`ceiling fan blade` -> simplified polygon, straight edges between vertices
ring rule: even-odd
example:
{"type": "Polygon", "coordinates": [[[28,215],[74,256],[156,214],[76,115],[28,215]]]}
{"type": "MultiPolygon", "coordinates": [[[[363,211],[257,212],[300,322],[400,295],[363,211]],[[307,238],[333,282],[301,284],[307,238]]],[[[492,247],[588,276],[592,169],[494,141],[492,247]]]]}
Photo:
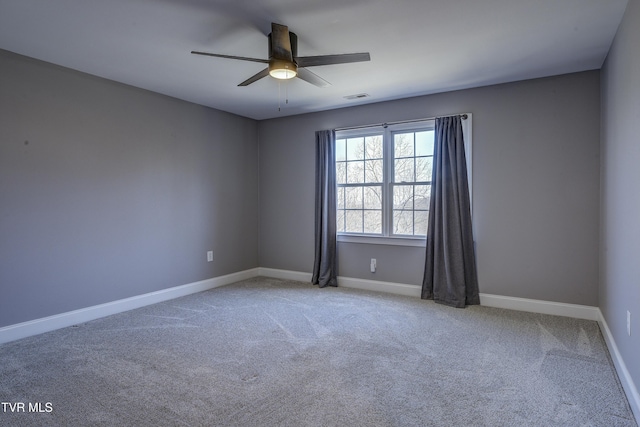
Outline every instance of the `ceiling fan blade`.
{"type": "Polygon", "coordinates": [[[285,60],[291,62],[293,61],[293,57],[289,32],[288,27],[280,24],[272,23],[272,31],[270,37],[271,46],[270,57],[277,59],[285,60]]]}
{"type": "Polygon", "coordinates": [[[204,52],[195,51],[191,51],[192,54],[208,56],[224,58],[231,59],[247,61],[263,63],[269,63],[269,61],[264,59],[253,58],[236,56],[228,55],[217,54],[204,52]]]}
{"type": "Polygon", "coordinates": [[[247,86],[252,83],[269,75],[269,71],[267,67],[265,69],[239,84],[238,86],[247,86]]]}
{"type": "Polygon", "coordinates": [[[319,87],[327,87],[331,86],[331,84],[314,73],[304,68],[298,68],[297,77],[307,82],[319,87]]]}
{"type": "Polygon", "coordinates": [[[370,61],[370,55],[367,51],[366,53],[340,54],[315,56],[299,57],[295,58],[295,61],[299,67],[303,67],[327,65],[370,61]]]}

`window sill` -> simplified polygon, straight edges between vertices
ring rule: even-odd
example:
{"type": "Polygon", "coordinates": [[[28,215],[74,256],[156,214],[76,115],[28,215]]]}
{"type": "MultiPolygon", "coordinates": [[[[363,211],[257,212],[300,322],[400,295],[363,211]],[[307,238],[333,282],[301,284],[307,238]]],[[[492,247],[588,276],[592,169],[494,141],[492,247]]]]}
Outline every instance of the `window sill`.
{"type": "Polygon", "coordinates": [[[396,237],[376,236],[360,235],[338,234],[337,237],[337,242],[342,243],[371,244],[398,246],[421,247],[426,247],[426,238],[422,237],[396,237]]]}

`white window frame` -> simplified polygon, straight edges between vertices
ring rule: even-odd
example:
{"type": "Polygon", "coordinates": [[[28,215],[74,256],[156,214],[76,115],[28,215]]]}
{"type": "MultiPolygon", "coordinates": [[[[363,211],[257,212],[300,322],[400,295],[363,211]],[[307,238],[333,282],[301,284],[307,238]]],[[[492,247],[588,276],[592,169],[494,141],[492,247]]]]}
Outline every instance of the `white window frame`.
{"type": "MultiPolygon", "coordinates": [[[[422,121],[413,121],[405,123],[391,124],[381,130],[379,125],[370,127],[336,131],[336,139],[342,139],[360,136],[383,134],[383,151],[385,159],[385,180],[383,184],[383,205],[382,209],[383,221],[383,235],[377,235],[354,233],[346,233],[338,232],[336,241],[347,243],[374,244],[422,247],[426,246],[426,236],[395,236],[391,234],[389,229],[392,225],[392,219],[388,217],[393,215],[393,202],[390,196],[392,183],[393,161],[393,153],[392,134],[405,131],[416,131],[435,127],[435,120],[430,119],[422,121]]],[[[472,117],[471,113],[466,113],[467,119],[461,121],[465,140],[465,153],[467,166],[468,183],[472,215],[473,217],[472,166],[472,117]]]]}

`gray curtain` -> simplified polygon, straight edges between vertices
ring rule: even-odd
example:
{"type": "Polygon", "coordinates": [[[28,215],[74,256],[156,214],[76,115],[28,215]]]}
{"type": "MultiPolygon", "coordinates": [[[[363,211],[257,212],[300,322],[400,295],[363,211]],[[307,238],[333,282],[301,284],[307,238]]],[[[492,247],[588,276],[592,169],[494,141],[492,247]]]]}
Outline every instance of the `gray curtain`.
{"type": "Polygon", "coordinates": [[[427,240],[425,271],[422,288],[422,299],[432,299],[438,303],[461,308],[467,305],[480,304],[475,258],[465,152],[461,116],[436,118],[432,183],[427,240]]]}
{"type": "Polygon", "coordinates": [[[335,160],[336,153],[335,140],[335,131],[331,130],[316,131],[316,159],[315,206],[315,257],[312,278],[312,283],[321,287],[332,286],[337,286],[336,210],[336,183],[335,160]]]}

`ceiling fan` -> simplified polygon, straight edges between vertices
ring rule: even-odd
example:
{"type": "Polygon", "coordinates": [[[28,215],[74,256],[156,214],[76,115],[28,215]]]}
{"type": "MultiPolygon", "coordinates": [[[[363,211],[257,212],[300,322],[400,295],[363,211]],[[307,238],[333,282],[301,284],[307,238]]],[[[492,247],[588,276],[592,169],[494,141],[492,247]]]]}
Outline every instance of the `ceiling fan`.
{"type": "Polygon", "coordinates": [[[269,44],[269,59],[262,59],[194,51],[190,52],[193,54],[255,62],[268,64],[268,67],[242,82],[237,86],[246,86],[260,79],[269,75],[277,79],[289,79],[297,77],[318,87],[328,87],[330,83],[310,71],[305,67],[371,61],[369,52],[363,53],[326,55],[301,57],[297,56],[297,35],[289,30],[287,26],[279,24],[271,23],[272,31],[268,36],[269,44]]]}

